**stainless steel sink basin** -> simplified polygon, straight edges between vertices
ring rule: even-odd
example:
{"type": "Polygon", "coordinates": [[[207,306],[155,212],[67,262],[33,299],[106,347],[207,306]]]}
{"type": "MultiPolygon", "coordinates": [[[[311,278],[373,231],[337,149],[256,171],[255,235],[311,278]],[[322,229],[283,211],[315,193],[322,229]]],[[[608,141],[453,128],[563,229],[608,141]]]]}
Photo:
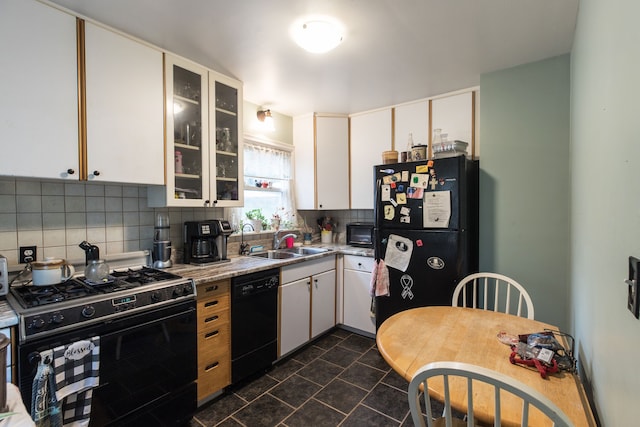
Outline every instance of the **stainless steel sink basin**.
{"type": "Polygon", "coordinates": [[[303,247],[298,247],[296,248],[292,248],[273,250],[258,252],[250,254],[250,256],[259,257],[270,259],[287,259],[306,256],[322,253],[328,252],[330,250],[325,248],[303,247]]]}
{"type": "Polygon", "coordinates": [[[287,253],[291,253],[303,255],[312,255],[320,253],[324,253],[329,251],[330,250],[326,248],[308,247],[296,247],[298,248],[293,248],[283,249],[280,251],[286,251],[287,253]]]}
{"type": "Polygon", "coordinates": [[[250,254],[250,256],[265,258],[270,259],[287,259],[299,257],[303,255],[295,253],[279,250],[270,250],[263,252],[258,252],[250,254]]]}

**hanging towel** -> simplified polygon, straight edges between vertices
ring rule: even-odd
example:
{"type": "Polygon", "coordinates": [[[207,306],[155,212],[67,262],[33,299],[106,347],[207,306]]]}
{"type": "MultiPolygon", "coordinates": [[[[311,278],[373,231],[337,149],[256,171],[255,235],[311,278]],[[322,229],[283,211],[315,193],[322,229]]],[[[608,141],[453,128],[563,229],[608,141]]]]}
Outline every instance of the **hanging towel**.
{"type": "Polygon", "coordinates": [[[54,348],[53,353],[53,358],[56,386],[56,396],[59,402],[62,402],[62,411],[63,425],[77,427],[88,426],[90,418],[91,402],[93,388],[99,384],[99,358],[100,338],[96,336],[88,340],[77,341],[71,344],[54,348]]]}
{"type": "Polygon", "coordinates": [[[371,275],[370,290],[370,297],[383,296],[389,296],[389,275],[388,270],[383,259],[381,259],[374,262],[372,271],[371,275]]]}
{"type": "Polygon", "coordinates": [[[51,365],[53,361],[53,350],[46,350],[40,353],[40,360],[38,364],[37,371],[32,384],[31,416],[37,427],[58,427],[62,426],[62,420],[59,403],[56,397],[56,393],[54,371],[51,365]]]}

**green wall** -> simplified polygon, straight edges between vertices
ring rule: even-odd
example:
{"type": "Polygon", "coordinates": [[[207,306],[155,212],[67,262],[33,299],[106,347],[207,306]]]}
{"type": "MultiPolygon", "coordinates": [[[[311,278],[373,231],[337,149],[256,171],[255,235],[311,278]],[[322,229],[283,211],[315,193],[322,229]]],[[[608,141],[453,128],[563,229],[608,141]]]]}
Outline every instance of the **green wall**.
{"type": "Polygon", "coordinates": [[[569,156],[570,146],[570,56],[565,55],[554,58],[481,75],[480,83],[480,168],[480,270],[496,272],[512,277],[527,289],[534,303],[536,319],[567,329],[569,316],[569,208],[570,186],[569,156]]]}

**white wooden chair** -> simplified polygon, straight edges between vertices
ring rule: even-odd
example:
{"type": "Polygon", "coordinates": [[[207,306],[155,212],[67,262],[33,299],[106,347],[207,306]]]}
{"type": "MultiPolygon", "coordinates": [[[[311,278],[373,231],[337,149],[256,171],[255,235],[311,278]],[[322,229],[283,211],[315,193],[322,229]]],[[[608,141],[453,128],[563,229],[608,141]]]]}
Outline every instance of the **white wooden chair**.
{"type": "Polygon", "coordinates": [[[495,273],[482,272],[469,275],[464,278],[459,282],[454,291],[452,301],[452,306],[457,306],[479,308],[486,310],[490,309],[497,312],[503,312],[509,314],[514,314],[521,317],[525,317],[523,313],[523,307],[525,309],[527,318],[534,319],[534,307],[531,299],[524,287],[514,280],[506,276],[495,273]],[[492,303],[490,303],[490,297],[492,297],[492,303]],[[512,306],[516,306],[514,311],[512,306]]]}
{"type": "Polygon", "coordinates": [[[513,396],[522,402],[522,407],[520,426],[529,427],[529,416],[532,407],[537,409],[551,421],[553,426],[562,427],[573,427],[572,421],[549,399],[531,387],[501,373],[486,368],[465,363],[446,361],[429,363],[420,368],[413,377],[408,387],[408,395],[410,410],[414,425],[418,427],[431,427],[441,425],[448,427],[455,427],[461,425],[468,427],[474,427],[474,398],[477,394],[480,384],[485,385],[483,392],[487,391],[486,385],[493,388],[494,416],[494,426],[501,426],[501,401],[508,396],[513,396]],[[450,396],[450,381],[461,381],[454,377],[461,377],[464,382],[466,378],[466,396],[467,406],[466,421],[453,417],[450,396]],[[441,417],[434,421],[431,406],[431,399],[428,392],[421,393],[421,389],[428,390],[429,381],[443,383],[444,397],[444,412],[441,417]],[[426,422],[421,406],[421,396],[424,396],[424,406],[426,414],[426,422]]]}

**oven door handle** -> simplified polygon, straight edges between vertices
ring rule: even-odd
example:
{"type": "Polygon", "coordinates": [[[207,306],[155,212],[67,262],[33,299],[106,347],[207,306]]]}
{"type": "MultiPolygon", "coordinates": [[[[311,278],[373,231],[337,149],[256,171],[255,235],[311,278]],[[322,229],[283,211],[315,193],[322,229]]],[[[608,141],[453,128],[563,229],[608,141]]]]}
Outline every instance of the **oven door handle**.
{"type": "MultiPolygon", "coordinates": [[[[189,307],[189,308],[181,312],[159,318],[153,319],[143,323],[140,323],[102,335],[104,337],[110,337],[114,335],[120,335],[134,329],[138,329],[144,327],[157,323],[161,323],[166,321],[172,319],[186,315],[191,313],[195,313],[196,309],[195,307],[189,307]]],[[[126,321],[126,319],[122,319],[122,321],[126,321]]]]}

